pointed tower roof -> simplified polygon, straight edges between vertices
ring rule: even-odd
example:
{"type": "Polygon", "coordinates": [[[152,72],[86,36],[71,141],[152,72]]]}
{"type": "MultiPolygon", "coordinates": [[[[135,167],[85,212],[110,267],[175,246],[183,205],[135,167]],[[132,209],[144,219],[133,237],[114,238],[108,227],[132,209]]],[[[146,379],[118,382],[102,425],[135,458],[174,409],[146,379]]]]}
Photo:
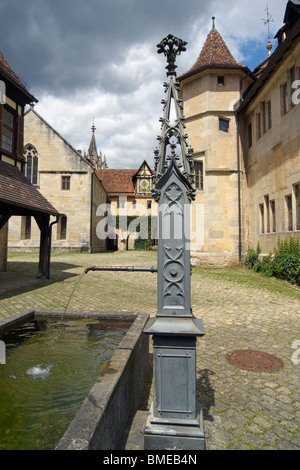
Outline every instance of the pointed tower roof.
{"type": "Polygon", "coordinates": [[[94,121],[91,130],[92,128],[92,134],[90,143],[88,151],[88,158],[97,160],[96,159],[98,155],[96,143],[95,133],[96,127],[95,129],[94,121]]]}
{"type": "Polygon", "coordinates": [[[234,58],[224,40],[220,34],[215,27],[215,17],[212,17],[213,25],[211,30],[207,37],[204,45],[194,65],[184,74],[179,77],[180,80],[208,68],[224,68],[247,69],[245,65],[238,63],[234,58]]]}

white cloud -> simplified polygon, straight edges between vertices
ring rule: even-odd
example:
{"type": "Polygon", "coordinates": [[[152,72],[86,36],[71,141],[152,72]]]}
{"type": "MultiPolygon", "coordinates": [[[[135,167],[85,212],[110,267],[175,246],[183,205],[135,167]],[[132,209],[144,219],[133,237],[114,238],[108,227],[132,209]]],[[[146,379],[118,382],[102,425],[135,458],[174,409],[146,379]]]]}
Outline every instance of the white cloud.
{"type": "MultiPolygon", "coordinates": [[[[153,166],[153,151],[157,145],[156,138],[160,131],[159,118],[162,114],[163,82],[166,78],[165,73],[166,59],[157,53],[152,33],[151,37],[137,37],[135,43],[127,44],[125,37],[123,46],[114,54],[103,62],[95,57],[86,72],[94,76],[93,85],[82,86],[83,70],[81,74],[80,90],[74,81],[74,90],[70,90],[67,95],[55,96],[48,91],[41,91],[38,96],[39,102],[35,109],[62,135],[77,149],[87,150],[90,141],[93,118],[95,119],[97,147],[107,156],[108,165],[112,168],[137,168],[145,158],[153,166]]],[[[193,22],[184,23],[185,18],[181,10],[176,13],[180,30],[184,32],[182,39],[188,42],[187,51],[177,58],[178,75],[186,71],[195,63],[211,27],[211,17],[216,16],[216,27],[223,37],[236,60],[246,64],[261,53],[266,54],[265,46],[267,41],[267,27],[264,23],[266,5],[262,4],[260,0],[233,0],[227,1],[213,0],[206,5],[203,16],[195,16],[193,22]],[[251,49],[246,47],[251,40],[251,49]],[[253,48],[256,43],[258,49],[253,48]]],[[[286,4],[280,0],[268,0],[269,10],[274,19],[274,23],[270,23],[272,37],[282,24],[286,4]]],[[[60,58],[60,66],[56,71],[58,84],[63,79],[67,71],[60,58]]],[[[155,21],[155,14],[149,21],[155,21]]],[[[103,50],[103,42],[99,47],[103,50]]],[[[166,30],[165,34],[173,32],[166,30]]]]}

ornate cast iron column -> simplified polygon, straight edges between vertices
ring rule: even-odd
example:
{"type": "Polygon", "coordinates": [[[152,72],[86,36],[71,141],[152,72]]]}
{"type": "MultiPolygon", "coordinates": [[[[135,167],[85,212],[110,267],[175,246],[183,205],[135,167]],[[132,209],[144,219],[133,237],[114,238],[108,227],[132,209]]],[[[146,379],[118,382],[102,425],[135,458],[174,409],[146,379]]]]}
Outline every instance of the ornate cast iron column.
{"type": "Polygon", "coordinates": [[[190,256],[190,205],[195,196],[193,153],[192,149],[188,149],[181,101],[178,97],[179,85],[176,79],[175,64],[176,56],[186,49],[187,43],[169,34],[158,46],[158,53],[163,53],[167,58],[167,72],[168,82],[164,83],[166,98],[161,102],[164,106],[164,115],[160,120],[162,124],[159,149],[155,151],[155,159],[154,194],[159,204],[158,271],[158,283],[157,296],[158,308],[156,317],[151,319],[146,326],[145,333],[153,335],[154,369],[154,398],[144,434],[144,448],[152,450],[167,449],[205,449],[202,409],[198,406],[196,396],[196,346],[197,336],[204,336],[203,320],[193,317],[191,306],[190,277],[191,273],[190,256]],[[175,111],[175,121],[171,123],[171,105],[175,111]]]}

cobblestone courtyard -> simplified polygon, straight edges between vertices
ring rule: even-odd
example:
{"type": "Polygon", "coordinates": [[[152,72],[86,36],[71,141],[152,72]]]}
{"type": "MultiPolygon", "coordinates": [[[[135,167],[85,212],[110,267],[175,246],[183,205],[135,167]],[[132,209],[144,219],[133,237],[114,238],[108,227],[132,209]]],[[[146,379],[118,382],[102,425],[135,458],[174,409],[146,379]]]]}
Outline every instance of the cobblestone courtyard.
{"type": "MultiPolygon", "coordinates": [[[[300,450],[299,424],[300,420],[300,393],[299,389],[300,367],[297,363],[300,357],[293,343],[300,340],[300,289],[275,279],[268,279],[244,269],[207,269],[195,267],[192,276],[192,305],[194,315],[203,319],[206,335],[197,342],[197,387],[199,400],[204,408],[205,420],[217,419],[221,422],[226,448],[231,450],[254,449],[300,450]],[[284,361],[284,368],[277,372],[261,373],[242,370],[230,364],[226,359],[226,354],[237,349],[253,349],[271,354],[284,361]]],[[[8,272],[0,274],[0,318],[32,309],[38,310],[47,309],[64,310],[74,289],[68,310],[126,311],[156,313],[156,274],[147,273],[93,272],[81,276],[85,267],[93,265],[115,265],[156,266],[156,252],[113,252],[97,254],[66,254],[52,255],[51,280],[36,280],[38,256],[31,254],[13,254],[9,255],[8,272]]]]}

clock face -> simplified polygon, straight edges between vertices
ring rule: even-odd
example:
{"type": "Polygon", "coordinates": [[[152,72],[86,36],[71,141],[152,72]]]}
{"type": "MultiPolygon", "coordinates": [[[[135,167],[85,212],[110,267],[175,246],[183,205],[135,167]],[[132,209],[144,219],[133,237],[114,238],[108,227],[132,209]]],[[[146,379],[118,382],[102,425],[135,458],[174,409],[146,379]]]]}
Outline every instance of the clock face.
{"type": "Polygon", "coordinates": [[[145,191],[149,189],[149,180],[147,179],[142,179],[140,182],[140,189],[143,191],[145,191]]]}

